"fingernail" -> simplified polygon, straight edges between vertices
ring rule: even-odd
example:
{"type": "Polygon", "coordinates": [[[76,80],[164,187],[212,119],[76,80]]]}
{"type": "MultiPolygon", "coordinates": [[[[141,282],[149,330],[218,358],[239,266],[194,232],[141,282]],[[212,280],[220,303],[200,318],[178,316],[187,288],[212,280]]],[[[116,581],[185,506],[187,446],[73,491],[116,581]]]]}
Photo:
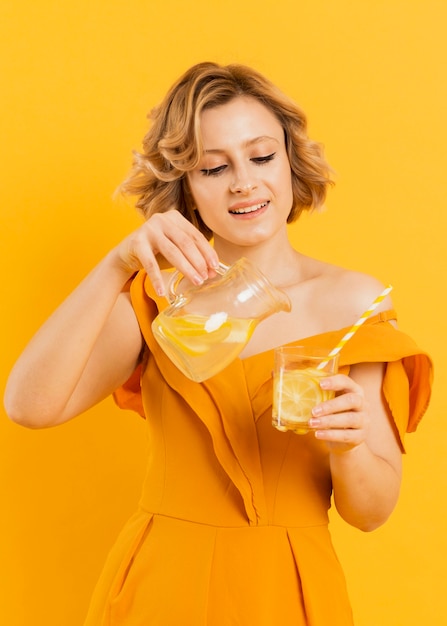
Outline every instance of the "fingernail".
{"type": "Polygon", "coordinates": [[[309,421],[309,426],[313,428],[317,427],[321,425],[321,420],[313,418],[312,417],[309,421]]]}
{"type": "Polygon", "coordinates": [[[316,405],[318,406],[313,407],[311,412],[314,417],[317,417],[322,415],[323,411],[320,405],[316,405]]]}
{"type": "Polygon", "coordinates": [[[319,381],[321,389],[322,388],[325,389],[330,387],[330,381],[324,378],[323,378],[319,381]]]}
{"type": "Polygon", "coordinates": [[[199,285],[203,284],[204,281],[205,280],[198,275],[194,275],[192,281],[195,285],[199,285]]]}

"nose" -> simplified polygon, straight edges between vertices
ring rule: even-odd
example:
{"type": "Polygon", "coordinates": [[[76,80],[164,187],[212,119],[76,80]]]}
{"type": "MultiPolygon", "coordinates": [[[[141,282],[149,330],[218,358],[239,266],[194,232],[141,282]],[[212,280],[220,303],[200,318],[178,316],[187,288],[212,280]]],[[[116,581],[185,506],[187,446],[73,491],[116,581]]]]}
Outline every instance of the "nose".
{"type": "Polygon", "coordinates": [[[254,180],[251,179],[247,176],[237,176],[231,184],[230,187],[230,191],[233,193],[245,194],[245,195],[249,194],[252,190],[256,188],[256,184],[254,180]]]}

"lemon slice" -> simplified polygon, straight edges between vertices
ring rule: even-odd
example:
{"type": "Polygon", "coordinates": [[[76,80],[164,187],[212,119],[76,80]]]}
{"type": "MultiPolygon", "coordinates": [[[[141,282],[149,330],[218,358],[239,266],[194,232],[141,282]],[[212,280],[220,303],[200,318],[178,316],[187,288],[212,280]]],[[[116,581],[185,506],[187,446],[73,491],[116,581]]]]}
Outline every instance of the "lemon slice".
{"type": "Polygon", "coordinates": [[[281,371],[279,376],[275,377],[274,384],[273,407],[273,414],[276,418],[275,425],[279,424],[283,424],[285,430],[290,429],[295,430],[299,426],[300,432],[307,432],[307,422],[312,416],[312,410],[314,406],[327,399],[329,395],[327,391],[323,391],[319,384],[319,380],[326,374],[313,368],[311,369],[281,371]]]}
{"type": "Polygon", "coordinates": [[[220,324],[216,323],[210,324],[210,317],[196,316],[191,315],[182,317],[165,317],[159,327],[160,332],[183,352],[192,356],[204,355],[214,344],[223,342],[231,332],[231,325],[230,321],[222,319],[220,324]]]}

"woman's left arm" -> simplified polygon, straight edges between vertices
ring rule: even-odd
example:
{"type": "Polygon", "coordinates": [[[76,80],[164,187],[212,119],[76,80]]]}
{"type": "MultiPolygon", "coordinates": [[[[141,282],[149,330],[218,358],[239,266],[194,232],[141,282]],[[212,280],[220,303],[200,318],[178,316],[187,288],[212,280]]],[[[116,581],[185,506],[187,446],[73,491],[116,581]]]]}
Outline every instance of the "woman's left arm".
{"type": "Polygon", "coordinates": [[[401,450],[389,411],[383,396],[382,387],[385,365],[381,363],[366,363],[352,366],[349,377],[341,374],[324,379],[326,387],[336,391],[336,397],[319,405],[313,411],[314,416],[310,422],[317,438],[326,442],[329,449],[335,506],[345,521],[364,531],[371,531],[384,523],[393,510],[399,495],[401,479],[401,450]]]}

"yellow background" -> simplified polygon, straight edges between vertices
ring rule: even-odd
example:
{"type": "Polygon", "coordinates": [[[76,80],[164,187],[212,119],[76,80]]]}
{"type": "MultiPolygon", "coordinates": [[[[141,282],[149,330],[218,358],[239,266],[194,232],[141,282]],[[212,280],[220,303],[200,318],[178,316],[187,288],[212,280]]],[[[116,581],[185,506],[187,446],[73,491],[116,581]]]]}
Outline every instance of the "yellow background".
{"type": "MultiPolygon", "coordinates": [[[[140,222],[132,207],[112,200],[113,191],[129,169],[131,149],[138,148],[147,123],[145,116],[177,76],[193,63],[206,59],[251,64],[266,74],[303,105],[309,116],[311,135],[325,143],[328,157],[338,174],[338,184],[330,194],[326,212],[303,218],[291,231],[295,242],[306,253],[373,274],[392,284],[401,327],[435,358],[437,378],[432,405],[417,434],[408,436],[401,500],[388,524],[369,535],[348,527],[333,514],[333,537],[347,575],[357,626],[438,626],[446,623],[446,401],[441,392],[446,382],[446,180],[446,3],[442,0],[274,0],[193,0],[3,0],[0,19],[1,107],[0,125],[1,183],[1,391],[10,367],[38,325],[109,248],[140,222]]],[[[0,623],[9,626],[79,626],[104,559],[120,527],[135,508],[144,471],[145,443],[144,424],[136,415],[117,410],[110,399],[74,421],[56,429],[30,432],[10,423],[1,409],[0,623]]]]}

